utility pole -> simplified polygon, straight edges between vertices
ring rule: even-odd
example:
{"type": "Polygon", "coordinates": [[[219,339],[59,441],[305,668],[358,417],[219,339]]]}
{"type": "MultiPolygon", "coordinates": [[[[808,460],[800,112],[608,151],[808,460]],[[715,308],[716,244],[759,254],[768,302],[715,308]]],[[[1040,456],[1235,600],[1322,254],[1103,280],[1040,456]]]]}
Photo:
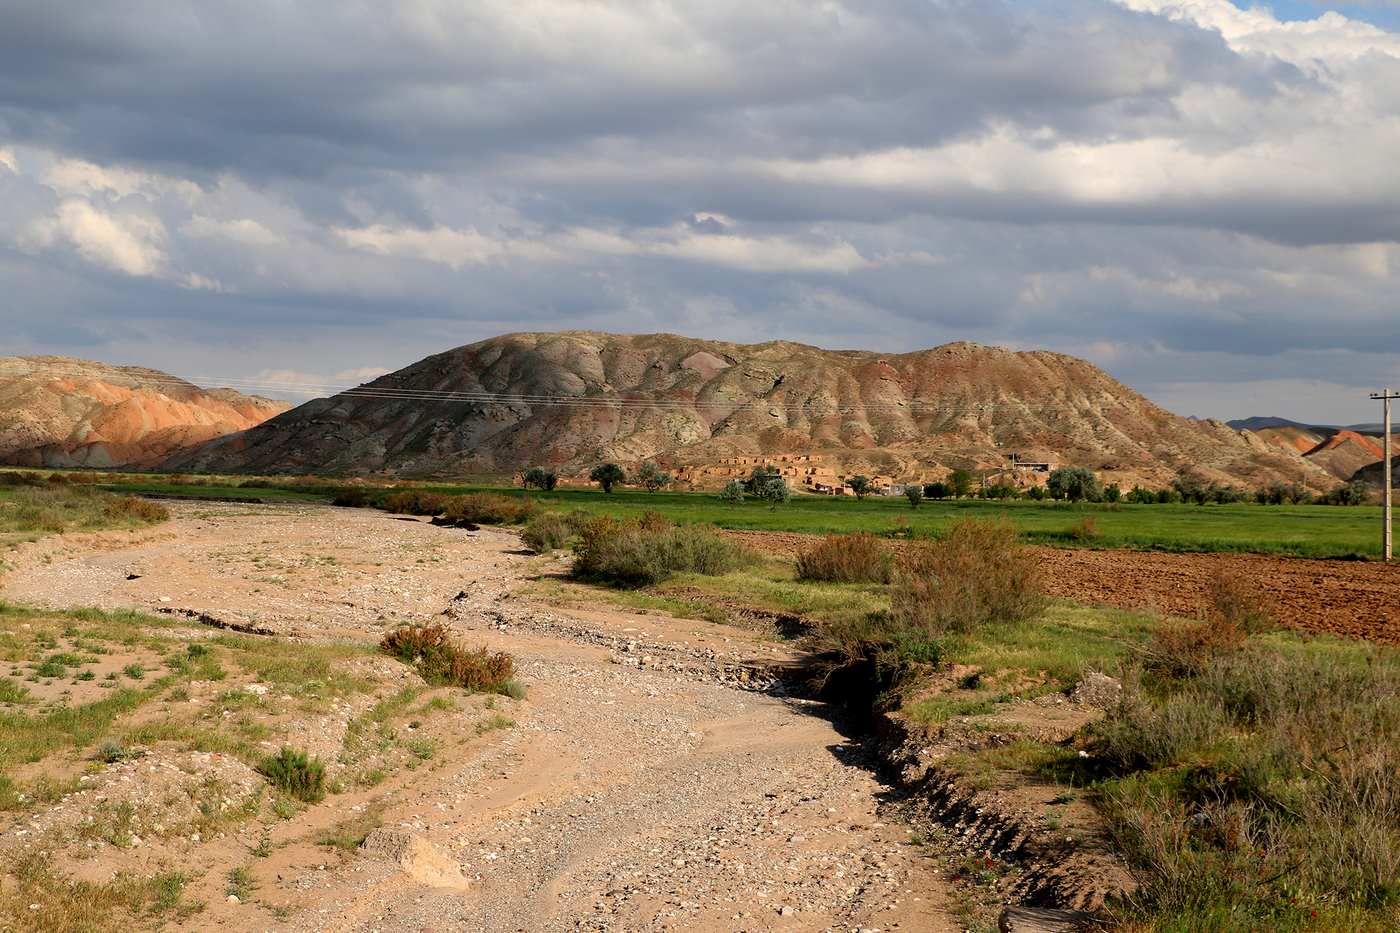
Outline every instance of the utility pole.
{"type": "Polygon", "coordinates": [[[1392,561],[1392,502],[1393,496],[1391,442],[1391,401],[1400,397],[1400,393],[1394,393],[1388,388],[1370,397],[1374,400],[1381,400],[1383,404],[1383,516],[1383,555],[1386,562],[1392,561]]]}

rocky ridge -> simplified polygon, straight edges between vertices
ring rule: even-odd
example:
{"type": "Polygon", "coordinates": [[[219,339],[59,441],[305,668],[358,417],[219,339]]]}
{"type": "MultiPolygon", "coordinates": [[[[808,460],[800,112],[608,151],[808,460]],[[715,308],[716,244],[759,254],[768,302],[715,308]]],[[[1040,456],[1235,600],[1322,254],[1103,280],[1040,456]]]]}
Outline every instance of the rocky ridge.
{"type": "Polygon", "coordinates": [[[1185,467],[1221,481],[1247,484],[1278,478],[1325,488],[1333,477],[1295,452],[1216,421],[1195,421],[1169,413],[1084,360],[1045,351],[1022,352],[964,342],[901,354],[826,350],[786,341],[747,345],[664,334],[642,335],[567,332],[510,334],[440,353],[336,397],[315,400],[256,427],[170,458],[169,468],[235,472],[384,472],[410,476],[511,472],[536,463],[577,474],[603,459],[631,465],[652,457],[677,466],[717,463],[727,458],[820,455],[840,469],[931,479],[953,467],[1005,468],[1011,456],[1091,467],[1121,482],[1163,482],[1185,467]]]}

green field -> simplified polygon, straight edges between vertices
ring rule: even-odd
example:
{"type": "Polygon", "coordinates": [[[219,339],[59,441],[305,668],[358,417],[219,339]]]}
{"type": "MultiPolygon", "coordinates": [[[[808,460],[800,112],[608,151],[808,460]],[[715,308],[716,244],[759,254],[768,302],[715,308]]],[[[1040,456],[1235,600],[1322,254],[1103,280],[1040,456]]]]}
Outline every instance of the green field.
{"type": "MultiPolygon", "coordinates": [[[[548,507],[627,516],[654,510],[680,522],[708,522],[727,529],[825,533],[841,533],[862,530],[884,535],[934,535],[960,518],[1008,516],[1030,541],[1049,545],[1209,552],[1228,551],[1331,558],[1368,558],[1380,555],[1380,508],[1367,506],[1147,505],[968,500],[926,501],[914,510],[901,498],[869,497],[863,500],[800,496],[774,509],[755,501],[726,506],[712,493],[668,492],[649,493],[625,488],[606,495],[597,489],[564,489],[528,495],[548,507]],[[1074,532],[1089,517],[1097,532],[1095,537],[1075,539],[1074,532]]],[[[225,486],[171,485],[149,476],[106,486],[114,491],[178,495],[255,497],[281,501],[327,501],[329,491],[305,488],[272,489],[225,486]]],[[[527,495],[522,489],[496,486],[424,483],[400,486],[456,494],[487,491],[516,496],[527,495]]]]}

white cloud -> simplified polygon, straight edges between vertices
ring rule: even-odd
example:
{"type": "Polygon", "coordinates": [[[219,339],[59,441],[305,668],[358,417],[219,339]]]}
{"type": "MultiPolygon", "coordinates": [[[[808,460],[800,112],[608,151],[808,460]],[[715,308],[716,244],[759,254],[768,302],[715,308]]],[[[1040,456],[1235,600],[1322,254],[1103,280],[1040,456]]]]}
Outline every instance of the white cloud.
{"type": "Polygon", "coordinates": [[[132,276],[143,277],[156,276],[166,260],[159,244],[165,239],[165,231],[158,219],[134,214],[115,215],[103,212],[82,198],[68,198],[60,203],[55,214],[33,223],[22,245],[41,248],[67,242],[89,262],[132,276]]]}
{"type": "Polygon", "coordinates": [[[13,149],[6,147],[0,147],[0,165],[7,169],[10,173],[15,174],[19,173],[18,163],[13,149]]]}
{"type": "Polygon", "coordinates": [[[254,219],[246,218],[220,220],[197,214],[180,226],[180,231],[187,236],[202,239],[221,239],[244,247],[265,248],[285,245],[287,238],[254,219]]]}

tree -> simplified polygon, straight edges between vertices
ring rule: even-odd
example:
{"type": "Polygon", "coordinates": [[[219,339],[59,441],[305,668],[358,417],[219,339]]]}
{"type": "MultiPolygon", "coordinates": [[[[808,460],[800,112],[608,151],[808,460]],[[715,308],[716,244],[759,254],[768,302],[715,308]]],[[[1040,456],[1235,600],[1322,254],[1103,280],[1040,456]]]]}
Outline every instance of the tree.
{"type": "Polygon", "coordinates": [[[865,475],[857,475],[850,478],[847,483],[858,500],[863,500],[866,495],[871,491],[871,482],[865,475]]]}
{"type": "Polygon", "coordinates": [[[770,509],[776,509],[778,505],[788,502],[791,496],[791,491],[785,479],[780,475],[770,475],[762,483],[754,492],[757,497],[769,504],[770,509]]]}
{"type": "Polygon", "coordinates": [[[1211,499],[1211,493],[1210,486],[1204,478],[1192,471],[1182,471],[1172,482],[1172,490],[1180,497],[1180,501],[1198,504],[1204,504],[1211,499]]]}
{"type": "Polygon", "coordinates": [[[745,498],[745,488],[743,483],[736,479],[731,479],[726,485],[721,492],[719,498],[727,504],[733,505],[742,504],[745,498]]]}
{"type": "Polygon", "coordinates": [[[1122,488],[1116,483],[1112,483],[1103,489],[1103,500],[1110,503],[1119,503],[1123,496],[1122,488]]]}
{"type": "Polygon", "coordinates": [[[1026,494],[1027,498],[1034,501],[1041,501],[1045,499],[1047,494],[1043,486],[1036,485],[1029,488],[1026,494]]]}
{"type": "Polygon", "coordinates": [[[951,472],[948,480],[954,498],[962,498],[967,496],[971,491],[973,476],[970,471],[963,469],[956,469],[951,472]]]}
{"type": "Polygon", "coordinates": [[[1067,499],[1072,502],[1084,500],[1098,501],[1102,496],[1102,489],[1096,476],[1091,470],[1081,467],[1061,467],[1052,472],[1047,481],[1047,490],[1054,499],[1067,499]]]}
{"type": "Polygon", "coordinates": [[[1364,504],[1369,499],[1369,492],[1365,484],[1359,481],[1354,481],[1340,485],[1322,497],[1320,501],[1324,504],[1347,506],[1364,504]]]}
{"type": "Polygon", "coordinates": [[[743,482],[748,494],[758,495],[761,488],[772,480],[781,476],[779,469],[773,465],[764,464],[753,467],[749,477],[743,482]]]}
{"type": "Polygon", "coordinates": [[[624,471],[616,463],[606,463],[594,467],[589,476],[590,480],[599,484],[605,493],[611,493],[614,486],[625,483],[626,479],[624,471]]]}
{"type": "Polygon", "coordinates": [[[551,491],[556,487],[558,478],[556,473],[539,467],[533,467],[525,471],[523,478],[523,485],[527,488],[535,488],[545,491],[551,491]]]}
{"type": "Polygon", "coordinates": [[[925,498],[939,500],[948,498],[952,491],[947,484],[942,482],[935,482],[925,485],[923,490],[925,498]]]}
{"type": "Polygon", "coordinates": [[[1157,493],[1139,485],[1135,485],[1126,495],[1126,501],[1133,504],[1155,504],[1159,501],[1157,493]]]}
{"type": "Polygon", "coordinates": [[[923,500],[923,485],[916,483],[905,486],[905,495],[910,504],[911,508],[917,509],[923,500]]]}
{"type": "Polygon", "coordinates": [[[674,481],[674,477],[652,461],[647,461],[641,465],[636,477],[636,482],[640,483],[648,492],[655,492],[670,485],[674,481]]]}

